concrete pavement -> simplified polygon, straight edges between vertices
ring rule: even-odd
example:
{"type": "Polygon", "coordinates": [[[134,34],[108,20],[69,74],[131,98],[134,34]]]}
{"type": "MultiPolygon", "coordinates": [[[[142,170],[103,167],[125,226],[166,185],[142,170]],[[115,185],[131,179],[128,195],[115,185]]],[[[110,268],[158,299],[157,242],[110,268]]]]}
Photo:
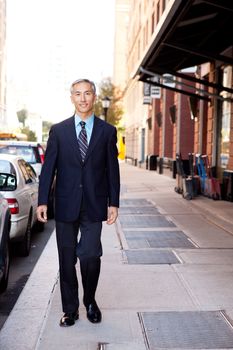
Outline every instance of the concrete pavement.
{"type": "MultiPolygon", "coordinates": [[[[122,187],[120,215],[117,224],[112,226],[104,225],[102,238],[104,251],[101,274],[96,298],[103,314],[102,324],[93,325],[86,318],[85,310],[82,303],[80,309],[80,320],[73,326],[66,329],[59,327],[59,320],[62,315],[58,277],[58,267],[55,234],[52,235],[16,304],[0,333],[0,350],[35,350],[71,349],[88,350],[105,349],[109,350],[202,349],[233,349],[233,203],[222,201],[216,201],[200,196],[188,202],[174,191],[175,180],[164,175],[160,175],[156,172],[138,168],[121,162],[121,177],[122,187]]],[[[82,290],[80,286],[80,300],[82,300],[82,290]]],[[[77,266],[80,281],[79,267],[77,266]]]]}

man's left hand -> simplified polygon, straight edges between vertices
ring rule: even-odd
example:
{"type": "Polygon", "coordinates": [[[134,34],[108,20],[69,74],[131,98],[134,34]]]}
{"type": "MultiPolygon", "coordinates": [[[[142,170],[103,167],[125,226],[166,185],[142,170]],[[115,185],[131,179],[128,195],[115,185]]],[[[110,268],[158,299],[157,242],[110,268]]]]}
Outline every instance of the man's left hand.
{"type": "Polygon", "coordinates": [[[118,208],[116,207],[110,206],[108,209],[108,215],[107,224],[109,225],[113,224],[116,220],[118,216],[118,208]]]}

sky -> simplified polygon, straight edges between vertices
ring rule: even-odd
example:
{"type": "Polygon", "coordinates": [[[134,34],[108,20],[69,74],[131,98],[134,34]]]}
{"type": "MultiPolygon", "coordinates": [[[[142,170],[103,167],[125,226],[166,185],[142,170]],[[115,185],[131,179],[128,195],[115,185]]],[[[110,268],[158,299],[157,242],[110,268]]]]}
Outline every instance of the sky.
{"type": "Polygon", "coordinates": [[[59,121],[69,117],[73,110],[69,95],[69,87],[74,80],[85,77],[91,79],[98,85],[103,78],[112,76],[113,70],[114,24],[115,0],[7,0],[7,101],[9,113],[14,113],[13,109],[25,108],[34,113],[39,113],[44,120],[59,121]]]}

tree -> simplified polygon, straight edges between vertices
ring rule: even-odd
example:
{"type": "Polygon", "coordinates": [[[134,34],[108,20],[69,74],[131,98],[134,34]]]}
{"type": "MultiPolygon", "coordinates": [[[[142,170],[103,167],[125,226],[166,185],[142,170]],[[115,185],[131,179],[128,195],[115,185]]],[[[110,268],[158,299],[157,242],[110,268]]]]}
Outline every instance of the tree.
{"type": "Polygon", "coordinates": [[[22,127],[25,127],[25,120],[27,119],[28,115],[28,111],[25,109],[21,109],[23,110],[19,110],[17,113],[17,115],[19,123],[20,123],[24,126],[22,127]]]}
{"type": "Polygon", "coordinates": [[[20,129],[22,130],[21,131],[22,133],[27,135],[28,141],[37,141],[36,135],[34,131],[33,133],[33,131],[28,128],[30,127],[24,127],[20,129]]]}
{"type": "Polygon", "coordinates": [[[111,101],[110,106],[107,112],[107,122],[113,125],[117,126],[123,114],[122,101],[122,93],[118,88],[113,85],[110,78],[106,78],[101,81],[99,88],[99,92],[94,108],[94,113],[98,116],[102,115],[103,113],[102,100],[105,96],[109,97],[111,101]]]}
{"type": "Polygon", "coordinates": [[[52,122],[43,120],[42,124],[43,130],[43,132],[48,132],[53,124],[52,122]]]}
{"type": "Polygon", "coordinates": [[[48,121],[43,121],[42,124],[42,130],[43,128],[42,135],[43,133],[42,138],[45,143],[46,142],[47,142],[50,129],[53,124],[52,122],[48,121]]]}
{"type": "Polygon", "coordinates": [[[17,110],[17,115],[19,123],[21,123],[20,132],[28,136],[27,137],[28,141],[36,141],[37,139],[36,135],[34,131],[30,130],[28,126],[25,126],[27,117],[28,119],[28,111],[26,109],[22,109],[18,111],[17,110]]]}

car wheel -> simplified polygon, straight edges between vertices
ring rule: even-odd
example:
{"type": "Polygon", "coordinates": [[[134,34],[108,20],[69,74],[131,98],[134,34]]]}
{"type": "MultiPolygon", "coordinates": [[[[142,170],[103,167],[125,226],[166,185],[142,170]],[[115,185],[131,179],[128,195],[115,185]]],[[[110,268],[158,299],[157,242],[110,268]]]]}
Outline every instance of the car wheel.
{"type": "Polygon", "coordinates": [[[28,221],[24,237],[22,242],[20,242],[19,247],[19,251],[20,255],[25,257],[29,255],[31,247],[31,216],[30,214],[28,221]]]}
{"type": "Polygon", "coordinates": [[[4,251],[4,274],[0,282],[0,293],[2,293],[7,289],[9,273],[10,261],[10,244],[9,237],[6,241],[6,245],[4,251]]]}

